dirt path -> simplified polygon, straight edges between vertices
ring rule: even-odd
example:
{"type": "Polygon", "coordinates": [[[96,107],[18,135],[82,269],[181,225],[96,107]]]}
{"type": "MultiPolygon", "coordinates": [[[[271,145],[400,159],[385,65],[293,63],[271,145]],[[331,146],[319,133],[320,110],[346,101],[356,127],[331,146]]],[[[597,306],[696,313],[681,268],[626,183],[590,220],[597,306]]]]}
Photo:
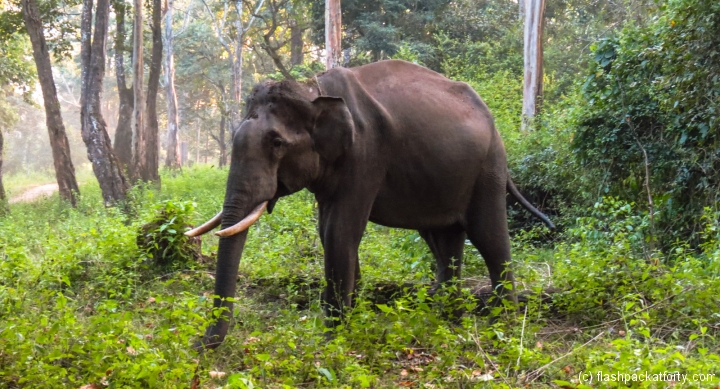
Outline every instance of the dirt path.
{"type": "Polygon", "coordinates": [[[9,203],[27,202],[31,202],[41,197],[48,196],[59,190],[57,182],[52,184],[48,184],[32,187],[24,191],[22,194],[15,196],[9,200],[9,203]]]}

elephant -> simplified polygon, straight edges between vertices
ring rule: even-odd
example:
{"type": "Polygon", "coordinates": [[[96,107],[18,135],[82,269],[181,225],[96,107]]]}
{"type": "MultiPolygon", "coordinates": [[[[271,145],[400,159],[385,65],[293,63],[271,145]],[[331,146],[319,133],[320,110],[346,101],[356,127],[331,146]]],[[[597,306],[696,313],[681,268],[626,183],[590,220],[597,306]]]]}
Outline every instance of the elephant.
{"type": "Polygon", "coordinates": [[[509,192],[528,210],[553,229],[553,223],[521,195],[509,176],[505,149],[488,107],[468,84],[451,80],[425,67],[399,60],[387,60],[352,68],[333,68],[305,82],[290,80],[263,82],[255,86],[247,100],[247,113],[235,129],[223,208],[213,219],[185,234],[196,237],[222,224],[217,255],[214,308],[225,308],[219,318],[208,327],[198,347],[214,348],[223,341],[228,331],[233,305],[228,299],[235,296],[238,267],[249,228],[265,210],[271,213],[279,198],[307,189],[314,194],[318,206],[319,236],[324,249],[324,276],[327,283],[322,299],[327,325],[331,327],[351,304],[360,276],[358,249],[368,221],[389,227],[417,230],[429,247],[436,260],[436,285],[460,277],[464,242],[469,239],[485,260],[495,292],[515,302],[514,283],[512,271],[508,267],[511,257],[505,196],[509,192]]]}

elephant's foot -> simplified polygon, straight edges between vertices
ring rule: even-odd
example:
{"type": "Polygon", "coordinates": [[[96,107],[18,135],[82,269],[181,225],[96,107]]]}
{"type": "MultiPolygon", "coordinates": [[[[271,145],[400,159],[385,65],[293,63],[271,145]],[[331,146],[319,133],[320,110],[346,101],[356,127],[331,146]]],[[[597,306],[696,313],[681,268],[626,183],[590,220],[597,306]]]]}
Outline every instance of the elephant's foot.
{"type": "Polygon", "coordinates": [[[193,349],[199,352],[209,349],[214,349],[221,345],[228,331],[229,327],[228,322],[222,322],[217,325],[208,327],[204,336],[199,340],[192,345],[193,349]]]}

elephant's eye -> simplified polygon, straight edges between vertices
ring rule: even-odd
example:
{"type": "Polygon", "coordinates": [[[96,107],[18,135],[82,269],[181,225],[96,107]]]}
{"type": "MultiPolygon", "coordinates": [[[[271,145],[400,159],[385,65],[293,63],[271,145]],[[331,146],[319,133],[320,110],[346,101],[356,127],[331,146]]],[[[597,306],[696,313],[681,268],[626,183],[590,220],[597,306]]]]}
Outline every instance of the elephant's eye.
{"type": "Polygon", "coordinates": [[[274,138],[272,141],[272,145],[277,148],[277,147],[281,147],[283,144],[284,143],[282,139],[278,138],[274,138]]]}

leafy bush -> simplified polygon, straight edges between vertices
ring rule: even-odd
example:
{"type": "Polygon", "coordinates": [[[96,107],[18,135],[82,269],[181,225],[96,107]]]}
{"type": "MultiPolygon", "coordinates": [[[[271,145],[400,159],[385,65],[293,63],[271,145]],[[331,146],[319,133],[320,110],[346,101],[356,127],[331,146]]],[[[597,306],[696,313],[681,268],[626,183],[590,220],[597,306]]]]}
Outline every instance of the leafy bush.
{"type": "MultiPolygon", "coordinates": [[[[585,314],[584,320],[595,322],[620,314],[638,304],[643,311],[649,306],[666,303],[667,307],[653,311],[646,319],[645,325],[674,323],[674,329],[693,324],[686,321],[686,317],[709,318],[715,315],[707,308],[720,302],[720,284],[714,281],[720,274],[720,263],[713,260],[717,252],[716,235],[706,241],[704,252],[697,256],[682,245],[676,246],[668,256],[654,251],[650,240],[649,219],[648,215],[637,216],[632,209],[633,205],[611,198],[606,198],[596,204],[591,216],[580,218],[577,222],[577,226],[569,230],[570,240],[559,245],[556,254],[557,264],[555,275],[562,283],[557,286],[566,291],[561,301],[567,311],[585,314]]],[[[709,220],[705,231],[716,231],[717,220],[709,220]]]]}
{"type": "Polygon", "coordinates": [[[590,165],[599,171],[608,193],[646,205],[648,193],[654,197],[659,232],[665,242],[672,243],[677,235],[698,243],[696,234],[701,227],[699,221],[704,207],[717,205],[720,180],[720,131],[720,52],[716,49],[720,44],[720,3],[710,0],[672,0],[662,7],[653,23],[645,27],[629,26],[620,33],[593,46],[594,57],[583,87],[577,129],[573,143],[583,164],[590,165]],[[649,178],[649,188],[644,182],[649,178]]]}
{"type": "Polygon", "coordinates": [[[156,206],[156,215],[147,223],[141,227],[137,237],[138,246],[148,258],[153,260],[155,265],[165,266],[169,265],[180,266],[186,265],[201,258],[200,248],[201,240],[197,238],[189,238],[183,234],[190,226],[189,222],[196,205],[190,202],[176,202],[168,200],[156,206]]]}

